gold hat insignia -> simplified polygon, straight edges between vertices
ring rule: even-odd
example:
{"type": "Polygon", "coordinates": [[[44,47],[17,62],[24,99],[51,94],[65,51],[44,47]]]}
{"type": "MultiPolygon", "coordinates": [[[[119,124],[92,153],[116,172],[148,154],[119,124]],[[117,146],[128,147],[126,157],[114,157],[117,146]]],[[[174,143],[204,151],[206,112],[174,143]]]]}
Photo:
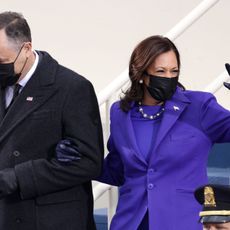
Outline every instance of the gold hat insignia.
{"type": "Polygon", "coordinates": [[[204,206],[207,207],[216,207],[215,196],[214,192],[212,187],[208,186],[207,185],[204,189],[204,201],[205,199],[204,206]]]}

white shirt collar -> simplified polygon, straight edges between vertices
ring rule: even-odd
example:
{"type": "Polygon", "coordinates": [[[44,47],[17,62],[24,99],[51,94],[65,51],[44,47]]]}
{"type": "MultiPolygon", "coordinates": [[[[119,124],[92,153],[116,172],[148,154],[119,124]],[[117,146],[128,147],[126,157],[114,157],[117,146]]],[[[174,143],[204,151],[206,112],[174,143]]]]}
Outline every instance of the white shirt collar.
{"type": "Polygon", "coordinates": [[[33,51],[35,55],[35,60],[31,68],[27,74],[26,73],[25,77],[24,77],[17,83],[19,84],[23,87],[24,87],[32,76],[36,69],[38,65],[39,60],[39,56],[36,51],[33,51]]]}

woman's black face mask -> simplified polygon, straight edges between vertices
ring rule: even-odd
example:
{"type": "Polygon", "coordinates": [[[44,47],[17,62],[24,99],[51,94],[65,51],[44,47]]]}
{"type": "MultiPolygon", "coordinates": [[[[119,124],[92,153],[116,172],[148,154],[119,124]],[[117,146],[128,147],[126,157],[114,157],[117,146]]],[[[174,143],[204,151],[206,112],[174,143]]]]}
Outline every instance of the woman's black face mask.
{"type": "Polygon", "coordinates": [[[16,74],[14,70],[14,66],[15,62],[20,54],[21,51],[24,45],[23,45],[18,53],[16,58],[15,58],[14,62],[8,63],[0,63],[0,86],[4,88],[5,87],[13,85],[17,82],[21,75],[23,69],[24,69],[27,59],[26,60],[20,73],[16,74]]]}
{"type": "Polygon", "coordinates": [[[149,83],[146,87],[149,93],[152,97],[158,101],[163,102],[171,98],[176,90],[176,89],[178,82],[178,77],[169,78],[167,77],[162,77],[148,74],[148,73],[145,74],[149,76],[149,83]]]}

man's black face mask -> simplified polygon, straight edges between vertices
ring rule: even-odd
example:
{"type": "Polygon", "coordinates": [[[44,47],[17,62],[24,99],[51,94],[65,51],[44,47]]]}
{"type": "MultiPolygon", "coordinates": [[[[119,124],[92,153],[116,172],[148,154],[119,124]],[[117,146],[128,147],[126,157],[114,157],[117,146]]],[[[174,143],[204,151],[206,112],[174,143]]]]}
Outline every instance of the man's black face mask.
{"type": "Polygon", "coordinates": [[[149,83],[146,87],[149,93],[152,97],[158,101],[163,102],[171,98],[176,90],[176,89],[178,82],[178,77],[169,78],[167,77],[163,77],[147,74],[149,73],[145,73],[149,76],[149,83]]]}
{"type": "Polygon", "coordinates": [[[15,58],[14,62],[8,63],[0,63],[0,86],[4,88],[8,86],[14,85],[18,80],[19,79],[27,61],[27,58],[20,72],[16,74],[14,70],[14,65],[18,57],[19,56],[24,45],[22,45],[22,46],[18,53],[16,58],[15,58]]]}

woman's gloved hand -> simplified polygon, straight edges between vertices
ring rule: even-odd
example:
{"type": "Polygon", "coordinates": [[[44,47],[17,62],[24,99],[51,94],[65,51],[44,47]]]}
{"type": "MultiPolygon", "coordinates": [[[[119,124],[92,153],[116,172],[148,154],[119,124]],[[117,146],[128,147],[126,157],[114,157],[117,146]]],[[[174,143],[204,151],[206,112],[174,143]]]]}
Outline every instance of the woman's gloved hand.
{"type": "Polygon", "coordinates": [[[59,142],[56,147],[56,159],[61,162],[69,162],[76,161],[80,160],[82,156],[79,152],[77,147],[71,140],[65,139],[59,142]]]}
{"type": "MultiPolygon", "coordinates": [[[[230,64],[226,63],[225,66],[228,73],[230,76],[230,64]]],[[[230,90],[230,83],[224,82],[224,84],[223,82],[224,86],[230,90]]]]}

